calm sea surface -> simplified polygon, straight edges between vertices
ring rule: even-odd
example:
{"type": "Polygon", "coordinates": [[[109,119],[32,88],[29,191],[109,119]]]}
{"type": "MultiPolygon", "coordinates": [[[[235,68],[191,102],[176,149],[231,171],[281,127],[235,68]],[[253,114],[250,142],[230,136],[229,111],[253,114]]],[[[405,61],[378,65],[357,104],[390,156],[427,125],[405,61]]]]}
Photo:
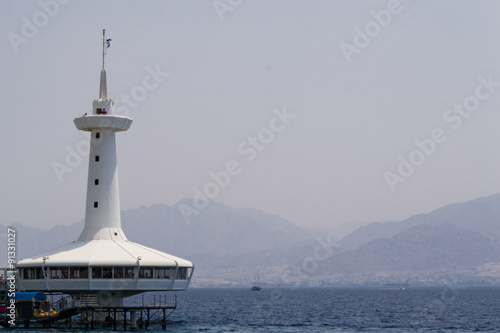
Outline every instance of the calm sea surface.
{"type": "MultiPolygon", "coordinates": [[[[193,288],[186,292],[178,293],[178,307],[168,319],[167,332],[481,332],[485,331],[500,332],[500,287],[449,287],[415,288],[409,287],[403,290],[395,288],[264,288],[259,292],[253,292],[248,289],[199,289],[193,288]]],[[[147,332],[164,332],[157,326],[152,328],[147,332]]],[[[37,331],[49,332],[76,331],[74,330],[42,330],[37,331]]],[[[140,304],[141,298],[137,297],[128,301],[140,304]]],[[[153,294],[146,294],[146,299],[152,301],[153,294]]],[[[169,294],[168,301],[173,300],[173,294],[169,294]]]]}

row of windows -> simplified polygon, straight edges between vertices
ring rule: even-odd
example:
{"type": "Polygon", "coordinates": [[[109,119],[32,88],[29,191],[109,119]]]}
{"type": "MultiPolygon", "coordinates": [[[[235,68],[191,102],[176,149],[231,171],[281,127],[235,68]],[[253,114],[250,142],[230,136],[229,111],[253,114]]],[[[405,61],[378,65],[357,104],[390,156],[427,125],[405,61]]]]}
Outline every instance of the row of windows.
{"type": "MultiPolygon", "coordinates": [[[[137,267],[132,266],[126,267],[106,267],[91,267],[91,273],[92,279],[135,279],[137,272],[137,267]]],[[[45,267],[45,272],[48,279],[88,279],[89,275],[89,267],[45,267]]],[[[176,267],[148,267],[140,267],[138,274],[139,279],[169,279],[176,274],[176,267]]],[[[42,267],[34,267],[32,268],[20,268],[19,270],[21,278],[26,279],[44,279],[42,267]]],[[[187,279],[188,275],[188,268],[180,267],[177,272],[176,279],[181,280],[187,279]]]]}

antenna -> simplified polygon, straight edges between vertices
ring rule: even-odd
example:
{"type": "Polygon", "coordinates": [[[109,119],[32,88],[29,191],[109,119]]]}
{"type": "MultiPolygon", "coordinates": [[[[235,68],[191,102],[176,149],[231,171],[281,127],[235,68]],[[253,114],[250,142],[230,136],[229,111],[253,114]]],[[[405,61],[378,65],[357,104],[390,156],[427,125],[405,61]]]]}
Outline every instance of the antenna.
{"type": "Polygon", "coordinates": [[[107,98],[107,90],[106,77],[106,73],[104,67],[105,63],[105,59],[107,43],[105,37],[105,29],[103,29],[103,45],[102,62],[102,66],[100,82],[100,86],[99,99],[102,100],[102,99],[106,100],[107,98]]]}
{"type": "Polygon", "coordinates": [[[103,45],[102,62],[102,68],[104,69],[105,60],[105,56],[106,52],[105,53],[106,47],[105,30],[104,28],[103,30],[103,45]]]}

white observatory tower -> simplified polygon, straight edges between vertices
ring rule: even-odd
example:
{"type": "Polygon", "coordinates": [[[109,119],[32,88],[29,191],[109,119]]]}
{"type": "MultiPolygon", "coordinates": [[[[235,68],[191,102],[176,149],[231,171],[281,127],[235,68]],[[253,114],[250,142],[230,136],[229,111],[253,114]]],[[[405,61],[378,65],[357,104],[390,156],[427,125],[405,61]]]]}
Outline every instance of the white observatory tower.
{"type": "Polygon", "coordinates": [[[92,102],[93,109],[91,115],[87,115],[74,119],[77,129],[90,132],[91,136],[90,141],[89,168],[88,177],[85,222],[85,226],[78,240],[82,241],[95,239],[100,240],[120,239],[127,240],[121,228],[117,163],[115,132],[128,130],[132,122],[131,118],[123,116],[114,115],[114,101],[107,98],[107,91],[106,72],[104,66],[105,53],[106,47],[105,30],[103,30],[103,53],[102,68],[100,76],[100,82],[99,99],[92,102]]]}
{"type": "Polygon", "coordinates": [[[178,291],[187,289],[194,271],[194,266],[191,262],[171,255],[127,240],[121,226],[115,133],[128,130],[132,122],[131,118],[114,114],[114,102],[107,97],[106,73],[104,67],[104,59],[106,47],[105,31],[103,29],[103,65],[101,70],[99,99],[93,101],[92,113],[73,119],[77,129],[90,133],[90,147],[85,222],[85,226],[78,240],[55,249],[18,262],[18,288],[23,291],[55,291],[73,295],[96,295],[99,305],[122,306],[124,297],[147,291],[178,291]]]}

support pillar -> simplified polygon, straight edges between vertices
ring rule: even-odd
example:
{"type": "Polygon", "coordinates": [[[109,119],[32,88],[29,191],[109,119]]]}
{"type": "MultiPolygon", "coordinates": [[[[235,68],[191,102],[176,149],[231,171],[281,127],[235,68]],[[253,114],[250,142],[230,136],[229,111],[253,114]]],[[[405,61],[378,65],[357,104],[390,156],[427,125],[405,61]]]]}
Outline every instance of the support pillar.
{"type": "Polygon", "coordinates": [[[162,325],[162,329],[165,330],[166,328],[166,309],[163,309],[163,318],[161,324],[162,325]]]}
{"type": "Polygon", "coordinates": [[[136,330],[137,328],[137,312],[135,310],[131,310],[130,313],[130,329],[132,330],[136,330]]]}
{"type": "Polygon", "coordinates": [[[123,330],[126,331],[127,324],[126,323],[127,313],[125,309],[123,309],[123,330]]]}

